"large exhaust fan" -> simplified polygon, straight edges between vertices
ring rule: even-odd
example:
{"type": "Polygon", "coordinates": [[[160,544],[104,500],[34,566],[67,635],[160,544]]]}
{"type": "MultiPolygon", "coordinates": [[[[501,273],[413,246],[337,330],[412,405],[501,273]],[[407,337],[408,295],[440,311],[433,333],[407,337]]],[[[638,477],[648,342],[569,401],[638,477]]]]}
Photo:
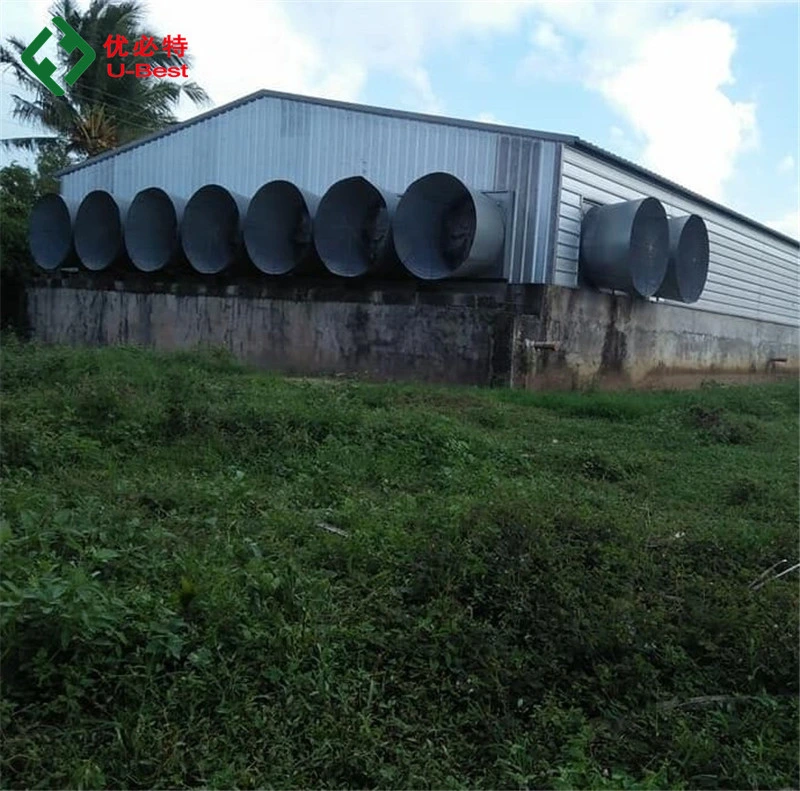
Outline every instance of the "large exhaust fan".
{"type": "Polygon", "coordinates": [[[201,274],[217,274],[240,263],[245,253],[241,235],[242,224],[247,210],[248,199],[219,185],[204,185],[195,192],[185,206],[181,228],[181,242],[184,251],[193,268],[201,274]]]}
{"type": "Polygon", "coordinates": [[[31,254],[36,265],[45,270],[51,271],[76,262],[76,258],[73,239],[73,224],[78,204],[66,200],[55,193],[42,196],[35,204],[30,214],[28,238],[31,254]]]}
{"type": "Polygon", "coordinates": [[[129,207],[124,225],[124,235],[126,247],[132,262],[136,268],[143,272],[155,272],[179,263],[183,257],[180,241],[179,230],[185,204],[183,199],[171,195],[157,187],[142,189],[134,198],[129,207]]]}
{"type": "Polygon", "coordinates": [[[665,278],[654,296],[686,303],[696,302],[701,296],[707,278],[709,262],[709,240],[706,225],[700,216],[693,214],[669,219],[669,258],[665,278]]]}
{"type": "Polygon", "coordinates": [[[652,296],[661,286],[666,271],[669,251],[669,230],[666,213],[661,203],[651,196],[643,199],[590,208],[583,220],[580,247],[580,262],[583,275],[596,287],[623,291],[646,298],[652,296]]]}
{"type": "Polygon", "coordinates": [[[115,199],[111,194],[103,190],[94,190],[86,195],[80,204],[76,217],[74,235],[76,251],[81,261],[86,268],[93,271],[102,271],[126,264],[128,260],[123,234],[123,219],[128,207],[127,201],[115,199]]]}
{"type": "Polygon", "coordinates": [[[345,277],[357,277],[367,274],[387,274],[394,270],[401,270],[393,240],[392,219],[400,196],[380,189],[362,177],[357,176],[338,181],[329,188],[320,201],[314,223],[314,234],[317,250],[325,266],[331,273],[345,277]]]}
{"type": "Polygon", "coordinates": [[[260,271],[268,275],[303,274],[322,269],[322,265],[314,244],[312,229],[313,220],[319,200],[316,196],[302,190],[290,182],[283,180],[276,180],[264,184],[253,196],[249,203],[244,223],[243,238],[249,258],[260,271]]]}
{"type": "Polygon", "coordinates": [[[501,276],[505,230],[502,210],[490,197],[467,188],[457,177],[447,173],[438,172],[425,175],[410,185],[400,201],[395,217],[395,240],[399,256],[406,268],[416,277],[427,280],[437,280],[449,277],[501,276]]]}

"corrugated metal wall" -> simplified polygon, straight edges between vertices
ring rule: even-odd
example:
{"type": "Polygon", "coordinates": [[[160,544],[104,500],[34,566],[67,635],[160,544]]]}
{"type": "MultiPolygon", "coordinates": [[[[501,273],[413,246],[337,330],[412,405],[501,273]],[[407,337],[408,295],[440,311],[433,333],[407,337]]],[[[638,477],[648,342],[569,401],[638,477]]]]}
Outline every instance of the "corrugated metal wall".
{"type": "Polygon", "coordinates": [[[61,190],[66,197],[79,199],[93,189],[102,188],[128,200],[144,187],[157,186],[188,199],[202,185],[215,182],[249,197],[265,182],[281,177],[320,195],[337,179],[359,174],[388,190],[401,194],[414,179],[433,171],[451,172],[476,190],[515,192],[509,279],[517,283],[546,282],[555,250],[555,203],[557,196],[561,143],[483,130],[379,114],[269,96],[255,99],[181,129],[64,175],[61,190]]]}
{"type": "Polygon", "coordinates": [[[651,195],[663,202],[669,216],[696,213],[703,217],[708,227],[710,247],[710,260],[707,284],[700,301],[686,307],[792,325],[798,324],[798,250],[790,244],[668,190],[592,156],[565,146],[563,151],[554,283],[575,288],[577,281],[581,211],[581,198],[604,204],[651,195]]]}

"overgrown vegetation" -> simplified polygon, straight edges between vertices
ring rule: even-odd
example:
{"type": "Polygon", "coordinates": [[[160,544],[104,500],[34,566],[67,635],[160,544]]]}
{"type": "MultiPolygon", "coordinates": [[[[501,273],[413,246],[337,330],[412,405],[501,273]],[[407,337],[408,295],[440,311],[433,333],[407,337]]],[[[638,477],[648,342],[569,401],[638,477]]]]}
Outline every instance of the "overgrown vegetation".
{"type": "Polygon", "coordinates": [[[711,387],[690,393],[542,394],[281,379],[244,370],[219,353],[163,355],[128,349],[80,351],[5,343],[2,352],[2,777],[6,787],[277,787],[794,788],[798,786],[798,589],[796,572],[751,591],[750,582],[782,557],[797,560],[798,390],[794,383],[748,388],[711,387]]]}
{"type": "Polygon", "coordinates": [[[40,150],[36,158],[36,171],[31,170],[15,162],[0,169],[0,325],[5,328],[13,327],[19,331],[24,330],[26,322],[24,298],[24,289],[35,270],[28,246],[28,228],[30,213],[37,199],[47,192],[58,191],[58,183],[53,174],[68,163],[67,155],[63,146],[51,145],[40,150]]]}

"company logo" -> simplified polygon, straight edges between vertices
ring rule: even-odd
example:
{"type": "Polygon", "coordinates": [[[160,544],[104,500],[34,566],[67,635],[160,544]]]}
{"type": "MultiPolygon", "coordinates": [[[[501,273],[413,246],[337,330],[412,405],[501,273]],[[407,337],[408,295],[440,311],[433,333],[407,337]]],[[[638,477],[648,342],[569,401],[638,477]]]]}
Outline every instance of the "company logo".
{"type": "Polygon", "coordinates": [[[169,35],[163,38],[159,46],[153,37],[143,35],[133,43],[131,52],[124,48],[130,43],[126,37],[119,35],[109,35],[103,45],[109,62],[107,66],[107,75],[113,78],[120,78],[127,74],[140,78],[188,77],[188,69],[186,64],[168,66],[152,66],[148,63],[138,62],[131,68],[120,62],[115,72],[111,58],[126,58],[130,56],[137,58],[150,58],[163,50],[169,58],[173,60],[183,58],[188,46],[187,40],[181,35],[169,35]]]}
{"type": "MultiPolygon", "coordinates": [[[[76,50],[81,51],[81,58],[64,76],[64,80],[69,86],[73,85],[92,63],[96,58],[96,53],[82,37],[61,17],[55,16],[51,21],[63,34],[57,44],[69,54],[76,50]]],[[[24,51],[21,56],[21,61],[51,93],[58,97],[65,93],[65,89],[52,78],[57,66],[47,57],[37,62],[35,56],[52,35],[51,31],[45,27],[24,51]]]]}
{"type": "MultiPolygon", "coordinates": [[[[112,58],[151,58],[162,50],[173,62],[184,57],[189,42],[181,35],[168,35],[158,44],[153,37],[143,35],[133,42],[131,52],[124,48],[130,43],[126,37],[119,35],[109,35],[103,46],[108,60],[107,75],[116,79],[128,75],[138,78],[171,78],[188,77],[187,65],[154,66],[140,61],[128,68],[124,62],[118,63],[116,70],[112,58]]],[[[96,59],[97,53],[61,16],[52,17],[53,24],[63,34],[57,44],[69,54],[76,50],[80,50],[81,58],[64,76],[64,82],[71,87],[96,59]]],[[[35,57],[52,35],[52,31],[45,26],[21,55],[21,61],[52,94],[59,97],[64,95],[66,89],[52,78],[57,67],[47,56],[38,62],[35,57]]]]}

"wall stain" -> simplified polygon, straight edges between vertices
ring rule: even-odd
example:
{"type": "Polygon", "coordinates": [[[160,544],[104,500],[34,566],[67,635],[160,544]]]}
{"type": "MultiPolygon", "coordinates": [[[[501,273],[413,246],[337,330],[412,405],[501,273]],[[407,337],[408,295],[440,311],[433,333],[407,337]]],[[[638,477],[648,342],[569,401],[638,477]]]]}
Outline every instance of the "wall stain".
{"type": "Polygon", "coordinates": [[[351,341],[353,348],[354,363],[358,363],[365,359],[369,358],[372,349],[372,345],[370,337],[370,313],[364,306],[358,305],[346,322],[348,332],[351,334],[351,341]]]}
{"type": "Polygon", "coordinates": [[[615,299],[612,304],[609,321],[606,329],[601,357],[601,362],[599,374],[623,374],[627,353],[627,335],[617,327],[619,300],[615,299]]]}

